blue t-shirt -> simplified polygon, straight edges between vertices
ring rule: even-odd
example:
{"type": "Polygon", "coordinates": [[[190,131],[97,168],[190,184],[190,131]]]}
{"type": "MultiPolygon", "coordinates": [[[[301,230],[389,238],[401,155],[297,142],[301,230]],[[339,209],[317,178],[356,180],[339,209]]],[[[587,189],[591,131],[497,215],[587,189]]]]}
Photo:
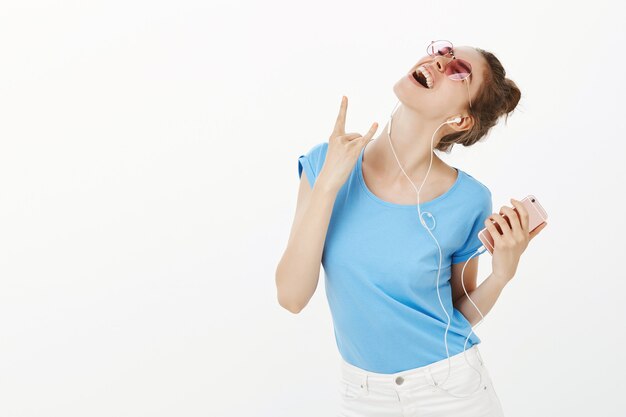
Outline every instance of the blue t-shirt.
{"type": "MultiPolygon", "coordinates": [[[[448,319],[441,306],[436,290],[439,250],[434,240],[419,222],[417,205],[401,205],[381,200],[367,188],[362,173],[363,148],[352,172],[337,194],[328,228],[322,256],[326,295],[331,312],[336,342],[341,355],[348,363],[368,371],[388,374],[424,366],[447,358],[444,335],[448,319]]],[[[458,172],[458,179],[448,191],[434,199],[420,204],[422,216],[439,243],[442,253],[439,289],[441,300],[451,320],[447,336],[449,356],[461,353],[472,326],[460,312],[453,307],[450,282],[451,264],[467,261],[482,245],[477,235],[492,210],[491,191],[470,175],[455,167],[458,172]]],[[[304,169],[312,187],[324,163],[329,143],[323,141],[298,158],[299,177],[304,169]]],[[[466,349],[482,340],[473,332],[467,343],[466,349]]]]}

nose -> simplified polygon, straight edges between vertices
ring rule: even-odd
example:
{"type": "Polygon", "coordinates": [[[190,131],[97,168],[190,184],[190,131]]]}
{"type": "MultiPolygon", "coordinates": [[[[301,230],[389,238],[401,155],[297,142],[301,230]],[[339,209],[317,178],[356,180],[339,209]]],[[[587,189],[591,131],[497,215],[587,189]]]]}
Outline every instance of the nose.
{"type": "Polygon", "coordinates": [[[454,58],[451,57],[443,56],[439,55],[434,58],[434,60],[433,67],[437,70],[441,72],[444,72],[447,64],[454,58]]]}

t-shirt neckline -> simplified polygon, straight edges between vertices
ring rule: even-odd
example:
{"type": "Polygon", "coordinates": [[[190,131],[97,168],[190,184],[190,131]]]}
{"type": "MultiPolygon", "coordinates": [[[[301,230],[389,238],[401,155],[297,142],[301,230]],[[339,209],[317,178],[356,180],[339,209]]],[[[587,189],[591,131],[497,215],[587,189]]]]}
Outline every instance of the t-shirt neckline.
{"type": "MultiPolygon", "coordinates": [[[[417,203],[407,205],[394,203],[383,200],[370,191],[365,182],[362,170],[362,162],[365,146],[361,150],[358,160],[357,158],[357,173],[361,186],[364,191],[371,199],[380,204],[390,207],[402,209],[410,209],[417,210],[417,203]]],[[[453,166],[452,167],[457,170],[457,178],[453,185],[444,193],[437,197],[427,202],[420,202],[419,207],[421,209],[438,203],[453,193],[461,181],[464,174],[462,170],[453,166]]]]}

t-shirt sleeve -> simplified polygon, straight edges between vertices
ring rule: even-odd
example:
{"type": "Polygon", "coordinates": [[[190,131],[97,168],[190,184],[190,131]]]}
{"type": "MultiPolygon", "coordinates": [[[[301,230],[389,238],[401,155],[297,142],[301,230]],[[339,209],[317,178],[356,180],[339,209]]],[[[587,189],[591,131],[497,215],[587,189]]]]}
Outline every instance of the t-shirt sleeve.
{"type": "Polygon", "coordinates": [[[316,179],[324,164],[328,143],[326,142],[321,142],[312,147],[307,153],[299,156],[298,161],[298,172],[299,178],[301,178],[303,169],[306,173],[306,175],[312,189],[316,179]]]}
{"type": "Polygon", "coordinates": [[[478,237],[478,233],[485,227],[484,222],[492,212],[492,194],[485,186],[482,193],[477,193],[480,199],[477,209],[474,210],[473,216],[471,216],[472,222],[471,230],[464,244],[456,251],[452,254],[452,264],[464,262],[470,258],[483,244],[478,237]]]}

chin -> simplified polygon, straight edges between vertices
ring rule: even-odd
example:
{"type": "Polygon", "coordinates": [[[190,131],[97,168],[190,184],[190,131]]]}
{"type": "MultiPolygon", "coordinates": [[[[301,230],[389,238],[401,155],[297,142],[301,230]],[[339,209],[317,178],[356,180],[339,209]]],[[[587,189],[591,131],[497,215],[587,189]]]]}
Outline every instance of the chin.
{"type": "Polygon", "coordinates": [[[401,80],[397,81],[393,87],[393,91],[397,98],[405,108],[408,108],[416,112],[421,113],[427,111],[427,104],[429,99],[426,94],[423,93],[426,91],[421,91],[412,84],[405,76],[401,80]]]}

